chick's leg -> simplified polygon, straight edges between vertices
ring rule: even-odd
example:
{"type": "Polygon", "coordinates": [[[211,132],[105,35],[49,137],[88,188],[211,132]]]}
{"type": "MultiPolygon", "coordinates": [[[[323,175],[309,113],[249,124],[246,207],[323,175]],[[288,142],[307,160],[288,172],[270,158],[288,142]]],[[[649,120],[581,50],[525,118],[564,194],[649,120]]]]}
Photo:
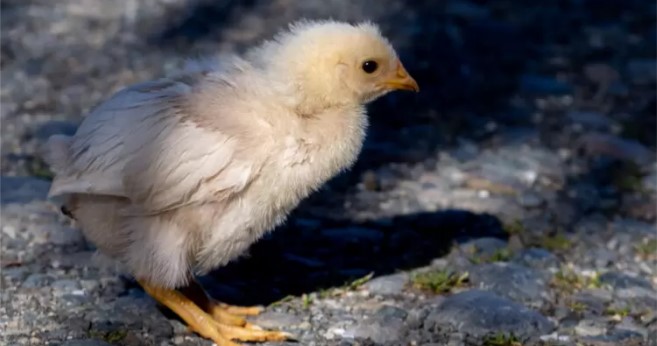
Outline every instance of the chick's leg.
{"type": "Polygon", "coordinates": [[[211,298],[198,282],[192,279],[188,285],[180,290],[180,291],[193,301],[200,307],[209,314],[214,317],[217,322],[229,325],[238,326],[242,326],[253,329],[262,329],[248,323],[243,316],[250,316],[257,315],[263,311],[262,307],[255,306],[251,307],[246,307],[234,306],[219,302],[211,298]]]}
{"type": "Polygon", "coordinates": [[[211,340],[219,346],[240,346],[230,340],[253,341],[282,341],[287,339],[291,336],[286,333],[252,329],[221,323],[202,309],[194,302],[179,291],[168,289],[163,289],[141,281],[140,283],[147,293],[159,302],[170,309],[188,324],[191,330],[206,338],[211,340]]]}

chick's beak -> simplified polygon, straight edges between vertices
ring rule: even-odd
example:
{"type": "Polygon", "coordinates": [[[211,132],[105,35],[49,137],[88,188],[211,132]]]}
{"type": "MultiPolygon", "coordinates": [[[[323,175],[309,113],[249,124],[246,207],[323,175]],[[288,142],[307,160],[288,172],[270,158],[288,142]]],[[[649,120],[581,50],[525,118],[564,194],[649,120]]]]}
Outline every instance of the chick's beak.
{"type": "Polygon", "coordinates": [[[391,78],[384,82],[385,86],[393,90],[409,90],[419,92],[419,87],[417,83],[409,74],[399,61],[398,63],[395,75],[391,78]]]}

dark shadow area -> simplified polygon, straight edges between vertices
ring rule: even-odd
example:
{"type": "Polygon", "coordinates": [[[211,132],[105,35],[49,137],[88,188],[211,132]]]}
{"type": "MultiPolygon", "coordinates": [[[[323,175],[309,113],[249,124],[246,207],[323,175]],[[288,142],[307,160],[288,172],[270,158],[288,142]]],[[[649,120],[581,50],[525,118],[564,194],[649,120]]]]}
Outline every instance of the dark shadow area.
{"type": "Polygon", "coordinates": [[[180,13],[170,18],[167,26],[163,31],[155,33],[151,38],[151,43],[157,46],[176,47],[185,46],[191,42],[210,38],[216,35],[220,35],[223,28],[233,16],[240,16],[251,7],[255,4],[256,0],[245,0],[241,1],[229,0],[220,0],[218,1],[201,1],[192,6],[184,13],[180,13]]]}
{"type": "Polygon", "coordinates": [[[372,273],[377,276],[427,265],[434,259],[447,253],[453,244],[479,237],[506,237],[499,220],[490,215],[483,215],[461,210],[447,210],[438,212],[407,215],[365,223],[323,222],[313,219],[296,218],[285,226],[270,234],[252,247],[247,256],[200,279],[215,298],[236,304],[269,304],[290,295],[299,295],[332,287],[337,287],[372,273]]]}

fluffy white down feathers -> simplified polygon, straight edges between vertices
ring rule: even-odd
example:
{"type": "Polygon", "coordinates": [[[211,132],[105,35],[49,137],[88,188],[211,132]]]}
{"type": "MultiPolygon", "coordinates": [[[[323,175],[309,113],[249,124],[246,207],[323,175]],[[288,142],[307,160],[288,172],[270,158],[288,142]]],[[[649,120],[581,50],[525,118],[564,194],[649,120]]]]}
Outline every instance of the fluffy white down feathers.
{"type": "Polygon", "coordinates": [[[237,257],[266,232],[278,225],[299,202],[335,174],[353,164],[361,148],[367,125],[364,104],[394,89],[417,89],[417,85],[405,71],[391,46],[372,24],[353,25],[329,21],[294,24],[290,29],[239,57],[224,57],[217,63],[202,61],[174,76],[131,86],[118,92],[96,108],[86,117],[74,137],[54,136],[49,139],[44,155],[56,175],[49,195],[62,197],[86,236],[105,254],[119,261],[136,277],[166,288],[172,288],[185,284],[192,274],[205,272],[237,257]],[[362,70],[363,61],[374,61],[379,68],[371,74],[362,70]]]}

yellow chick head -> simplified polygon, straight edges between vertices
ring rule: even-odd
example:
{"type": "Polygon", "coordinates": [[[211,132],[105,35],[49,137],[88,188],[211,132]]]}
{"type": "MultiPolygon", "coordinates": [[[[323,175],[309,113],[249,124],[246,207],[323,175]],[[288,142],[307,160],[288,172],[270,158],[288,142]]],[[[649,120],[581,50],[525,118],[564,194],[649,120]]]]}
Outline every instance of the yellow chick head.
{"type": "Polygon", "coordinates": [[[419,86],[406,70],[388,40],[381,35],[377,27],[373,23],[352,24],[330,21],[302,21],[291,25],[289,31],[282,33],[250,53],[251,59],[259,61],[282,80],[291,81],[306,106],[314,109],[325,106],[351,104],[365,104],[393,90],[406,90],[419,91],[419,86]]]}

